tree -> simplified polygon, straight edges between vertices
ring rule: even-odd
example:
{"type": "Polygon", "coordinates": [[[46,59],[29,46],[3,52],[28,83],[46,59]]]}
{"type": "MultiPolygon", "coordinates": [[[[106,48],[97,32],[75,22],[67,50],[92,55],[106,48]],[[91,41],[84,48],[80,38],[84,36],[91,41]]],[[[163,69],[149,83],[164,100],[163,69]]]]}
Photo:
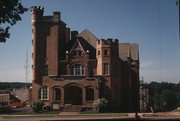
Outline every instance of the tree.
{"type": "Polygon", "coordinates": [[[21,16],[19,16],[28,10],[28,8],[24,8],[22,4],[21,5],[21,0],[0,0],[0,22],[1,26],[3,23],[5,27],[0,26],[0,42],[6,42],[6,39],[9,38],[10,35],[9,30],[10,26],[12,26],[17,23],[16,22],[21,20],[21,16]]]}
{"type": "Polygon", "coordinates": [[[165,88],[162,92],[161,97],[162,95],[162,103],[164,110],[164,111],[168,111],[176,108],[177,104],[177,97],[176,93],[170,90],[166,89],[165,88]]]}
{"type": "Polygon", "coordinates": [[[93,107],[94,111],[99,112],[104,112],[108,109],[106,109],[108,105],[108,101],[104,98],[100,98],[102,99],[98,99],[93,102],[93,107]]]}
{"type": "Polygon", "coordinates": [[[34,112],[38,113],[38,112],[42,111],[42,106],[43,108],[44,104],[42,101],[35,101],[31,104],[31,108],[32,108],[34,112]]]}

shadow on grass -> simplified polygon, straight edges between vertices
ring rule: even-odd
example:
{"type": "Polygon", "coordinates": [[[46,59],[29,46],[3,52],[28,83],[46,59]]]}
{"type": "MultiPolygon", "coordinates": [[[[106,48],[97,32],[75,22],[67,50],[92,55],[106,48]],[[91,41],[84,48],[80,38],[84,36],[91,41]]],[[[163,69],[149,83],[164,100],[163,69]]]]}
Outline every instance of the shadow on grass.
{"type": "Polygon", "coordinates": [[[37,115],[52,114],[59,114],[59,111],[42,111],[37,113],[33,111],[30,107],[23,107],[14,109],[4,110],[0,111],[0,114],[9,115],[37,115]]]}

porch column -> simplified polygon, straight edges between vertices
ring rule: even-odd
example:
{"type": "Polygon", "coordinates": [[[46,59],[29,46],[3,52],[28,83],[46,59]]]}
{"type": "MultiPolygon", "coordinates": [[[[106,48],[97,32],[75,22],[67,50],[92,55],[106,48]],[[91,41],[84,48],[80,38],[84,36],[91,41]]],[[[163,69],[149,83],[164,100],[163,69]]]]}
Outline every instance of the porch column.
{"type": "Polygon", "coordinates": [[[96,100],[100,98],[100,93],[99,95],[100,92],[99,87],[96,86],[94,89],[94,100],[96,100]]]}
{"type": "Polygon", "coordinates": [[[49,91],[48,94],[49,92],[48,96],[49,100],[49,105],[52,105],[54,100],[53,99],[53,88],[51,87],[49,87],[49,91]]]}
{"type": "Polygon", "coordinates": [[[85,105],[86,105],[86,89],[84,88],[82,88],[82,102],[83,100],[82,104],[85,105]]]}
{"type": "Polygon", "coordinates": [[[61,88],[61,105],[64,105],[64,99],[65,101],[64,97],[65,99],[64,94],[64,88],[61,88]]]}

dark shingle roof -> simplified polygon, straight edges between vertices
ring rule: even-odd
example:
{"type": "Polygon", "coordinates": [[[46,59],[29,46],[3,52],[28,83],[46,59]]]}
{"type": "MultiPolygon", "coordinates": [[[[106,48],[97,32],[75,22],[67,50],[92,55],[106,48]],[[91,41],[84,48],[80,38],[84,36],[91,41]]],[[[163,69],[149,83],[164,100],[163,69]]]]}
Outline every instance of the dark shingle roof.
{"type": "Polygon", "coordinates": [[[98,40],[89,30],[85,29],[85,30],[81,32],[78,36],[83,38],[90,44],[95,48],[96,48],[96,41],[98,40]]]}

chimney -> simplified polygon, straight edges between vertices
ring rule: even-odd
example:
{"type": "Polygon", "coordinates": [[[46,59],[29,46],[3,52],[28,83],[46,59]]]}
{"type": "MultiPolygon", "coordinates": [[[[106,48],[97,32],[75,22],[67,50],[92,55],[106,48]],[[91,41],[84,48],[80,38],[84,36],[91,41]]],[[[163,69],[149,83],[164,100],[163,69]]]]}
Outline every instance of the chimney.
{"type": "Polygon", "coordinates": [[[61,13],[57,11],[58,12],[53,12],[53,20],[58,21],[61,19],[61,13]]]}
{"type": "Polygon", "coordinates": [[[75,39],[78,34],[78,31],[71,31],[71,40],[75,39]]]}
{"type": "Polygon", "coordinates": [[[66,28],[66,41],[67,43],[70,39],[70,28],[66,28]]]}

